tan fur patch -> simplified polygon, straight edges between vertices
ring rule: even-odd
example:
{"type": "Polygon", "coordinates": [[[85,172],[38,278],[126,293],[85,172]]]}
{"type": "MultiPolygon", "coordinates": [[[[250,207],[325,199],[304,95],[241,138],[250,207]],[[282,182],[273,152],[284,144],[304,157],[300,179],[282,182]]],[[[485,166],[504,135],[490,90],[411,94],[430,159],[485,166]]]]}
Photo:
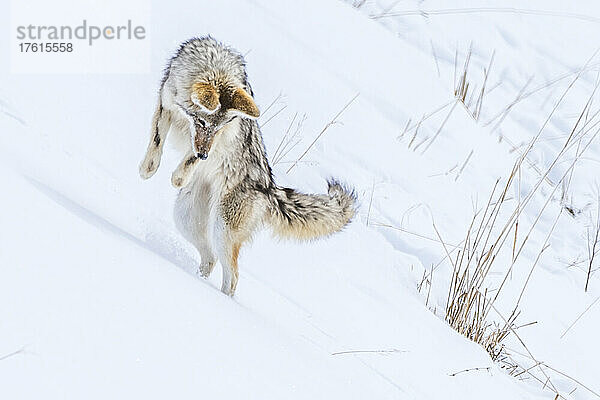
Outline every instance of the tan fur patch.
{"type": "Polygon", "coordinates": [[[251,96],[244,90],[241,88],[236,88],[232,94],[231,101],[231,108],[238,110],[252,117],[257,118],[260,114],[259,110],[251,96]]]}
{"type": "Polygon", "coordinates": [[[239,278],[238,262],[238,258],[241,245],[242,244],[238,242],[233,244],[231,258],[232,256],[231,263],[232,270],[231,289],[231,296],[235,291],[239,278]]]}
{"type": "Polygon", "coordinates": [[[232,266],[235,268],[237,268],[238,262],[238,258],[241,246],[241,243],[235,243],[232,248],[232,266]]]}
{"type": "Polygon", "coordinates": [[[210,111],[216,110],[219,105],[219,93],[216,87],[208,83],[202,82],[197,82],[193,84],[191,93],[192,101],[201,105],[210,111]]]}

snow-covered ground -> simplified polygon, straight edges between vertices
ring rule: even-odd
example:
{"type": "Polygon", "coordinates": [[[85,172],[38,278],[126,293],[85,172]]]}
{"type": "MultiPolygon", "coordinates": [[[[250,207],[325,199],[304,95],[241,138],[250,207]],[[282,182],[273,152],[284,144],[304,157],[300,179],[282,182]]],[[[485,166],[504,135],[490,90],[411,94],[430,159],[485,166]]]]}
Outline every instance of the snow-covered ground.
{"type": "MultiPolygon", "coordinates": [[[[600,274],[591,274],[588,291],[584,292],[588,253],[586,232],[594,216],[600,180],[600,139],[595,139],[578,161],[562,202],[562,187],[553,191],[575,156],[577,145],[554,167],[520,218],[520,241],[546,201],[552,196],[496,305],[501,314],[510,313],[540,251],[544,249],[520,302],[517,325],[538,322],[517,330],[527,350],[513,334],[505,343],[521,366],[550,381],[540,384],[528,372],[514,378],[492,361],[483,348],[453,331],[443,316],[451,270],[432,223],[446,242],[457,246],[463,239],[474,212],[484,206],[497,177],[505,180],[521,150],[544,127],[510,194],[515,201],[531,189],[559,152],[596,85],[599,65],[600,7],[593,2],[536,1],[527,3],[504,1],[369,1],[357,9],[342,1],[228,0],[191,2],[158,0],[151,5],[152,74],[11,75],[5,62],[0,67],[0,208],[0,399],[209,398],[554,399],[553,387],[566,399],[600,398],[600,348],[597,343],[600,315],[600,274]],[[169,150],[156,176],[142,183],[136,171],[146,146],[158,82],[166,60],[182,40],[209,33],[246,54],[249,76],[261,110],[264,138],[271,161],[290,123],[294,132],[300,120],[298,143],[273,167],[278,183],[310,192],[322,192],[330,175],[356,186],[361,202],[360,215],[343,233],[310,244],[279,242],[263,231],[241,252],[239,285],[234,299],[219,293],[220,270],[207,281],[195,275],[199,257],[174,228],[171,213],[175,193],[168,180],[179,159],[169,150]],[[495,51],[478,121],[460,104],[453,108],[454,87],[471,43],[470,81],[480,89],[484,71],[495,51]],[[295,167],[285,172],[336,114],[358,94],[356,98],[295,167]],[[546,247],[545,238],[565,204],[575,215],[563,211],[546,247]],[[417,285],[434,268],[431,288],[417,285]],[[445,106],[414,129],[420,119],[445,106]],[[591,308],[563,335],[590,304],[591,308]],[[535,359],[518,356],[529,351],[535,359]]],[[[485,287],[494,290],[510,265],[510,257],[502,253],[485,287]]],[[[598,99],[595,93],[587,116],[588,140],[594,138],[598,99]]],[[[0,52],[8,54],[8,40],[1,39],[0,52]]],[[[7,13],[1,14],[0,23],[9,26],[7,13]]]]}

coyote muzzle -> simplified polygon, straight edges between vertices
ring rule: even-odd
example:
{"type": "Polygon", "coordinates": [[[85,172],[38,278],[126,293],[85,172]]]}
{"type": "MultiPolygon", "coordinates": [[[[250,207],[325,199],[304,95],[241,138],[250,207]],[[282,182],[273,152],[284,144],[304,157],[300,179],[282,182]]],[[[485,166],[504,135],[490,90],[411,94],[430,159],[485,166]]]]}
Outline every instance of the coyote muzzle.
{"type": "Polygon", "coordinates": [[[193,139],[193,150],[195,155],[202,160],[206,160],[214,140],[215,132],[209,127],[199,125],[195,125],[195,133],[193,139]]]}

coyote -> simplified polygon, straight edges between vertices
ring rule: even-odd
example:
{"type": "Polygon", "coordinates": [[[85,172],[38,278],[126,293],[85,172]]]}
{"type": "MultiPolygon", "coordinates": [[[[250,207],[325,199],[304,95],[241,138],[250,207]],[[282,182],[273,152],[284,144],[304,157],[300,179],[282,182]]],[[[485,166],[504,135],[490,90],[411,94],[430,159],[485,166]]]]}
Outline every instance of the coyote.
{"type": "Polygon", "coordinates": [[[160,85],[158,102],[152,121],[151,138],[139,171],[143,179],[149,179],[158,169],[166,137],[169,132],[177,148],[185,154],[183,159],[172,175],[171,184],[179,190],[174,211],[176,225],[186,239],[198,249],[201,257],[199,272],[203,277],[209,276],[218,258],[222,266],[223,272],[221,292],[233,296],[238,280],[238,257],[241,245],[250,239],[254,231],[264,224],[270,225],[278,237],[308,240],[339,231],[350,222],[356,212],[356,194],[333,179],[328,180],[328,195],[311,195],[280,187],[274,182],[257,120],[260,113],[253,99],[253,93],[247,78],[244,59],[239,53],[208,36],[185,41],[169,62],[160,85]]]}

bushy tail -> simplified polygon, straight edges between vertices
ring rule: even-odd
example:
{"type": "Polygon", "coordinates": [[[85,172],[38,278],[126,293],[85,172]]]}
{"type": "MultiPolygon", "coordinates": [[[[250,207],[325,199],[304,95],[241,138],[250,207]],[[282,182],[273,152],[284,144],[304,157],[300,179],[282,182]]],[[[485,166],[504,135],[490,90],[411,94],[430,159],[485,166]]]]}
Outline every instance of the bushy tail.
{"type": "Polygon", "coordinates": [[[339,231],[350,222],[356,213],[356,205],[357,199],[354,191],[343,186],[334,180],[329,180],[328,195],[303,194],[292,189],[276,187],[272,197],[270,195],[270,217],[266,219],[272,227],[275,234],[283,238],[291,238],[303,240],[308,240],[331,234],[339,231]]]}

